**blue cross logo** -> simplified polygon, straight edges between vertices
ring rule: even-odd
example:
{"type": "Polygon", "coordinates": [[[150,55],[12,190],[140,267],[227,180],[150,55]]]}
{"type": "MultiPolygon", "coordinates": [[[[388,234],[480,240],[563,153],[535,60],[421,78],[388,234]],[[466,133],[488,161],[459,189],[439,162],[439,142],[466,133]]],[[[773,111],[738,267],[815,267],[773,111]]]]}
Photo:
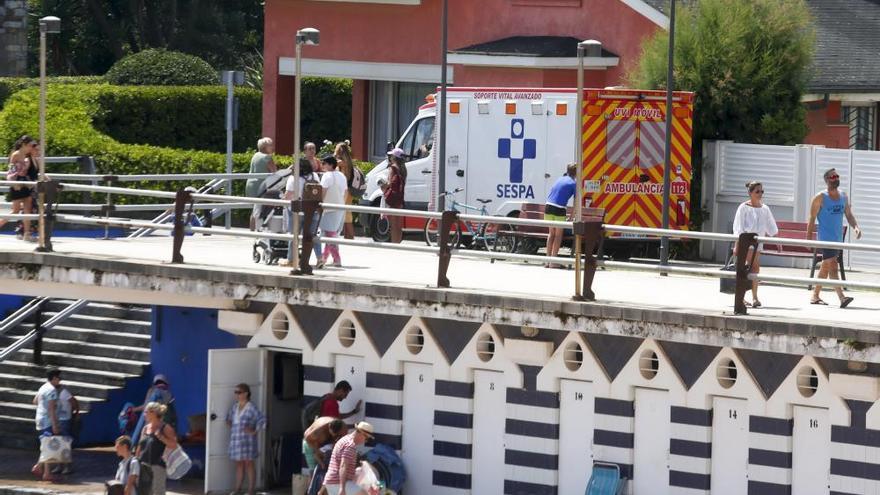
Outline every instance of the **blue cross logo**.
{"type": "Polygon", "coordinates": [[[510,164],[509,181],[512,183],[523,183],[523,166],[525,159],[536,159],[536,140],[524,138],[524,119],[512,119],[511,124],[511,138],[498,138],[498,157],[504,159],[508,159],[510,164]],[[512,146],[515,140],[522,143],[520,156],[515,158],[512,154],[512,146]]]}

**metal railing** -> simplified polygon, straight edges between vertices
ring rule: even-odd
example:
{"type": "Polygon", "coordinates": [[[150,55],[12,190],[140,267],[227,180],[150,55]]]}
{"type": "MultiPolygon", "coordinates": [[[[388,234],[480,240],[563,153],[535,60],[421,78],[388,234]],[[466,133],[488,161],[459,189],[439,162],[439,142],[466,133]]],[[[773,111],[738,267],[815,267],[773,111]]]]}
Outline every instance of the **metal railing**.
{"type": "MultiPolygon", "coordinates": [[[[621,269],[668,274],[683,274],[735,280],[734,309],[736,314],[747,314],[742,298],[754,280],[808,286],[818,283],[823,286],[880,289],[880,283],[808,278],[750,273],[750,263],[746,256],[749,247],[757,248],[759,242],[805,247],[880,252],[880,245],[827,242],[799,239],[758,237],[752,233],[740,235],[609,225],[596,221],[557,221],[462,214],[454,211],[438,212],[320,203],[316,200],[288,201],[278,199],[238,197],[180,190],[176,192],[144,190],[112,186],[98,186],[70,183],[57,184],[62,190],[174,199],[174,211],[167,214],[172,223],[114,218],[94,218],[78,215],[54,214],[54,220],[61,222],[168,231],[173,233],[172,262],[183,263],[181,251],[185,234],[192,233],[258,239],[292,241],[295,235],[283,233],[253,232],[248,230],[190,226],[188,221],[194,210],[222,204],[249,208],[253,205],[291,208],[305,219],[311,218],[310,212],[319,207],[329,211],[344,211],[379,215],[440,219],[438,247],[380,243],[367,240],[353,240],[341,238],[318,238],[322,243],[414,252],[438,255],[437,287],[450,287],[447,272],[451,257],[461,258],[547,262],[576,266],[577,270],[575,299],[595,300],[592,284],[596,268],[621,269]],[[463,221],[504,225],[570,229],[580,236],[583,253],[594,253],[601,238],[610,233],[636,234],[657,237],[666,236],[684,239],[697,239],[717,241],[737,241],[744,249],[739,249],[735,271],[724,271],[710,267],[687,267],[602,260],[591,254],[579,257],[552,257],[516,253],[470,251],[451,245],[449,234],[457,223],[463,221]]],[[[303,256],[304,263],[294,269],[293,274],[309,274],[308,256],[303,256]]],[[[309,252],[304,243],[311,235],[297,235],[303,240],[304,253],[309,252]]],[[[179,174],[165,174],[177,180],[187,177],[179,174]]],[[[229,174],[213,174],[216,180],[229,174]]],[[[150,176],[135,176],[141,181],[150,176]]]]}
{"type": "Polygon", "coordinates": [[[72,302],[45,322],[41,321],[40,311],[50,298],[40,297],[32,300],[9,317],[0,323],[0,335],[20,324],[30,315],[37,314],[36,323],[33,329],[5,348],[0,351],[0,362],[4,361],[33,342],[33,361],[40,365],[42,361],[42,338],[46,331],[51,329],[77,312],[80,308],[89,302],[83,298],[72,302]]]}

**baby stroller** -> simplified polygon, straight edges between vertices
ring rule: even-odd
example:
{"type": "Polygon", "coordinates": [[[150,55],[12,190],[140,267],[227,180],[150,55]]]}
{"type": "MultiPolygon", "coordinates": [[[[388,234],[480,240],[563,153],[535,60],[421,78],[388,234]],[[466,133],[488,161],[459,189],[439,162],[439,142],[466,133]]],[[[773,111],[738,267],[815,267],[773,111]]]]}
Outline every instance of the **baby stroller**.
{"type": "MultiPolygon", "coordinates": [[[[254,242],[252,256],[255,263],[263,263],[268,265],[277,263],[279,259],[288,257],[288,241],[273,239],[259,239],[254,242]]],[[[284,213],[285,207],[277,206],[260,205],[257,217],[257,231],[279,234],[287,233],[285,228],[284,213]]],[[[288,177],[292,172],[288,169],[282,169],[266,178],[260,186],[257,198],[280,199],[283,195],[288,177]]]]}

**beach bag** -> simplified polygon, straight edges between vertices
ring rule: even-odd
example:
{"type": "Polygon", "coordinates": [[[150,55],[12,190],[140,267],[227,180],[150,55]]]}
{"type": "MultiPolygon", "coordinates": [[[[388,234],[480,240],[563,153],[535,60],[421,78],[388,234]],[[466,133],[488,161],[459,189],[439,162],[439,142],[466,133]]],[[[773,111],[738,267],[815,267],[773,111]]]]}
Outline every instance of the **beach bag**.
{"type": "Polygon", "coordinates": [[[302,409],[301,418],[301,423],[303,432],[320,416],[321,406],[323,402],[329,394],[326,394],[310,402],[302,409]]]}
{"type": "Polygon", "coordinates": [[[69,437],[57,435],[40,438],[40,454],[38,463],[67,463],[71,462],[71,445],[72,439],[69,437]]]}
{"type": "Polygon", "coordinates": [[[361,198],[365,194],[367,186],[365,174],[357,167],[353,167],[351,180],[348,187],[350,195],[354,198],[361,198]]]}
{"type": "MultiPolygon", "coordinates": [[[[720,287],[719,288],[721,293],[730,294],[735,294],[736,278],[720,278],[719,283],[720,287]]],[[[722,271],[731,272],[736,272],[735,257],[731,256],[725,265],[721,269],[722,271]]]]}
{"type": "Polygon", "coordinates": [[[292,477],[292,495],[306,495],[307,493],[309,481],[310,476],[302,474],[294,474],[292,477]]]}
{"type": "Polygon", "coordinates": [[[119,481],[114,479],[105,482],[105,495],[124,495],[124,487],[123,483],[119,481]]]}
{"type": "Polygon", "coordinates": [[[192,466],[192,461],[183,449],[179,445],[173,449],[167,449],[163,455],[163,460],[166,465],[167,478],[174,480],[179,480],[189,471],[192,466]]]}
{"type": "Polygon", "coordinates": [[[133,411],[134,405],[130,402],[126,402],[118,416],[118,425],[120,434],[125,435],[130,435],[133,431],[136,425],[139,416],[133,411]]]}

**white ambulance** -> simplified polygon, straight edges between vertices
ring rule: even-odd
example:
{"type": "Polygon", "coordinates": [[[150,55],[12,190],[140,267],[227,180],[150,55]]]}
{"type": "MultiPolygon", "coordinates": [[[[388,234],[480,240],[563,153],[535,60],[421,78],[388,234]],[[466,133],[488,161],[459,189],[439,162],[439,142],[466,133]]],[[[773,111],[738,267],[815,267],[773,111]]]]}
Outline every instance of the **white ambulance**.
{"type": "MultiPolygon", "coordinates": [[[[492,200],[487,207],[493,215],[516,215],[523,203],[544,203],[550,189],[576,155],[574,126],[577,113],[576,89],[541,88],[537,89],[456,87],[447,89],[447,147],[445,164],[439,164],[434,149],[436,105],[432,94],[396,145],[407,155],[406,207],[412,209],[433,209],[441,192],[439,185],[440,167],[445,167],[445,191],[459,191],[454,197],[455,201],[478,207],[481,200],[492,200]]],[[[578,145],[584,164],[583,186],[585,205],[606,208],[606,220],[613,218],[615,224],[660,227],[659,205],[662,199],[663,151],[665,136],[665,92],[625,89],[584,89],[584,120],[578,145]]],[[[676,205],[672,227],[686,229],[689,209],[691,168],[690,146],[693,93],[675,92],[673,108],[674,138],[672,204],[676,205]]],[[[378,183],[387,177],[387,161],[383,161],[368,174],[368,187],[361,204],[379,206],[382,194],[378,183]]],[[[373,217],[369,223],[375,239],[384,240],[387,236],[387,225],[373,217]]],[[[407,218],[405,228],[421,229],[424,223],[407,218]]]]}

